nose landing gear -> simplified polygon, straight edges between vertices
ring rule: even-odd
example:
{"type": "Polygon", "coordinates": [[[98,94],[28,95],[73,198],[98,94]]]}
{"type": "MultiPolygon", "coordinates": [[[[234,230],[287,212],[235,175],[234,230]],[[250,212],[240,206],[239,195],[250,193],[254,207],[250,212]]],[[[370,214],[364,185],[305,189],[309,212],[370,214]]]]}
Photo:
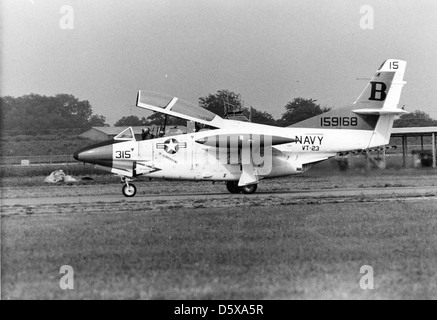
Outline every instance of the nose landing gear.
{"type": "Polygon", "coordinates": [[[137,189],[135,185],[129,182],[133,181],[133,180],[126,177],[122,177],[122,182],[126,184],[122,187],[122,192],[125,197],[133,197],[136,195],[137,191],[137,189]]]}

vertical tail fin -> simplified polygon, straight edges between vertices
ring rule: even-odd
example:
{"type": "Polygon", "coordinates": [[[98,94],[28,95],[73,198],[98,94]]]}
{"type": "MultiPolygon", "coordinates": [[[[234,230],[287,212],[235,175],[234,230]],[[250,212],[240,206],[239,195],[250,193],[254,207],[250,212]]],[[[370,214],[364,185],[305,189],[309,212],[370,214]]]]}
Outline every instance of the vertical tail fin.
{"type": "Polygon", "coordinates": [[[389,59],[384,62],[374,75],[363,91],[354,103],[355,108],[369,109],[370,108],[374,109],[395,110],[399,102],[402,87],[406,82],[403,81],[406,65],[405,61],[393,59],[389,59]]]}
{"type": "Polygon", "coordinates": [[[402,87],[406,83],[403,79],[406,67],[406,62],[401,60],[393,59],[389,59],[384,62],[373,77],[362,93],[354,103],[355,109],[351,111],[360,116],[372,115],[379,117],[375,127],[371,141],[369,143],[369,148],[385,145],[389,143],[391,131],[395,117],[406,112],[398,108],[402,87]]]}
{"type": "Polygon", "coordinates": [[[390,135],[395,116],[406,112],[397,108],[399,101],[402,88],[406,82],[403,81],[406,65],[405,61],[394,59],[389,59],[384,62],[375,74],[356,100],[353,105],[347,107],[335,109],[293,125],[290,127],[298,127],[332,129],[366,130],[375,132],[369,142],[369,148],[384,145],[389,143],[390,135]]]}

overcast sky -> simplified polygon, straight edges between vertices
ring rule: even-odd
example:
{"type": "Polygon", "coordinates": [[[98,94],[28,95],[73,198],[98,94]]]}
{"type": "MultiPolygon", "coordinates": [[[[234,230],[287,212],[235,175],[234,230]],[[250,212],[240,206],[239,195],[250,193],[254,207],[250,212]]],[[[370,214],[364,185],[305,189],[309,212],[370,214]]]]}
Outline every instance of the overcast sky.
{"type": "Polygon", "coordinates": [[[437,119],[437,1],[433,0],[313,0],[262,0],[75,0],[1,0],[2,50],[1,95],[18,96],[31,93],[53,95],[59,93],[70,93],[82,100],[89,100],[95,113],[105,115],[109,124],[127,115],[149,116],[148,112],[134,107],[137,90],[144,89],[180,97],[197,104],[199,97],[224,89],[240,93],[246,104],[271,113],[277,118],[283,113],[285,104],[296,97],[317,99],[322,106],[337,107],[352,103],[367,83],[356,78],[369,78],[385,59],[394,58],[407,60],[406,82],[400,104],[410,111],[421,109],[437,119]],[[363,29],[359,23],[368,12],[359,13],[363,5],[370,5],[374,12],[373,29],[363,29]],[[72,11],[60,11],[63,5],[71,6],[72,11]]]}

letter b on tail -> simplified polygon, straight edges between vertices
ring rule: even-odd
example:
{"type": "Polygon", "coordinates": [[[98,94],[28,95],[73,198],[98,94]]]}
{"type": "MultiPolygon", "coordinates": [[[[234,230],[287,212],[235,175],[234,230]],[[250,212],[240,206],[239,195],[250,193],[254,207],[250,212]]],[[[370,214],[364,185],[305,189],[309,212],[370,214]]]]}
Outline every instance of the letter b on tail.
{"type": "Polygon", "coordinates": [[[381,101],[384,101],[387,95],[386,90],[387,90],[387,86],[385,83],[381,82],[370,82],[371,86],[371,95],[369,98],[369,100],[381,101]]]}

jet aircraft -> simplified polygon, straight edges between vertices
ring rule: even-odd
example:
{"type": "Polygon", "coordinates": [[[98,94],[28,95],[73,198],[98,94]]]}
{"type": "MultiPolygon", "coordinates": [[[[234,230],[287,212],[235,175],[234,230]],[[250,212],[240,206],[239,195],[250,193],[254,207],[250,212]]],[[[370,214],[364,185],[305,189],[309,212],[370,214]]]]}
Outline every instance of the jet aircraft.
{"type": "Polygon", "coordinates": [[[121,177],[124,184],[122,190],[125,197],[134,197],[138,188],[131,182],[136,178],[142,177],[163,179],[220,181],[225,182],[229,192],[249,194],[256,192],[258,183],[264,179],[302,174],[314,165],[343,153],[359,150],[367,150],[384,146],[389,143],[391,131],[395,117],[407,112],[398,108],[402,87],[406,83],[403,79],[406,66],[405,60],[389,59],[381,65],[353,104],[349,106],[335,109],[285,128],[240,121],[225,119],[205,109],[179,99],[138,91],[136,103],[137,107],[184,119],[189,123],[187,133],[170,136],[159,136],[152,139],[137,141],[132,128],[128,128],[111,140],[90,146],[76,152],[73,157],[79,161],[92,164],[97,168],[109,171],[121,177]]]}

